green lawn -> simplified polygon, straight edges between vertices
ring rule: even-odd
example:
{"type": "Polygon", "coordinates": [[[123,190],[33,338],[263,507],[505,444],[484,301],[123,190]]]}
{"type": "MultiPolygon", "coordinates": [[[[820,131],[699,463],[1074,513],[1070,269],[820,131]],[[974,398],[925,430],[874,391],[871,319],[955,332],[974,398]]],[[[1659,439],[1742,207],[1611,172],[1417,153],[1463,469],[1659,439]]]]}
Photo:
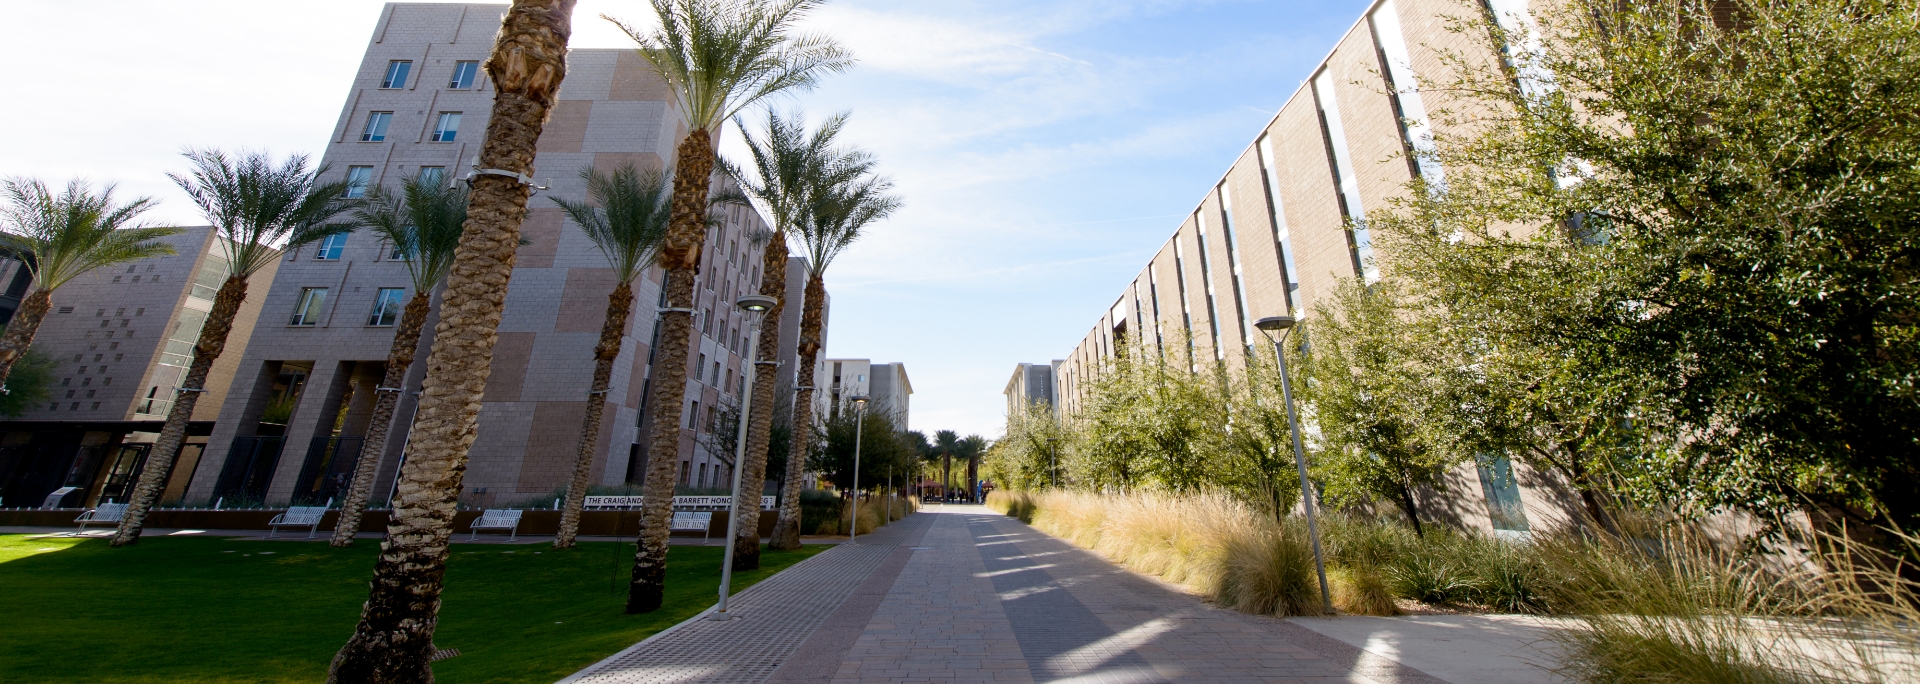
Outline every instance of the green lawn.
{"type": "MultiPolygon", "coordinates": [[[[322,543],[290,543],[195,537],[149,537],[129,549],[110,549],[105,541],[0,535],[0,682],[267,682],[323,680],[329,660],[355,627],[371,574],[378,543],[364,539],[352,549],[335,550],[322,543]]],[[[583,543],[574,551],[556,552],[546,545],[454,545],[435,643],[441,648],[459,649],[462,655],[434,663],[437,680],[445,682],[551,682],[710,607],[715,598],[722,547],[675,546],[670,553],[666,607],[651,614],[630,616],[622,612],[633,544],[583,543]]],[[[762,570],[735,575],[735,589],[742,589],[827,547],[811,546],[795,552],[764,552],[762,570]]]]}

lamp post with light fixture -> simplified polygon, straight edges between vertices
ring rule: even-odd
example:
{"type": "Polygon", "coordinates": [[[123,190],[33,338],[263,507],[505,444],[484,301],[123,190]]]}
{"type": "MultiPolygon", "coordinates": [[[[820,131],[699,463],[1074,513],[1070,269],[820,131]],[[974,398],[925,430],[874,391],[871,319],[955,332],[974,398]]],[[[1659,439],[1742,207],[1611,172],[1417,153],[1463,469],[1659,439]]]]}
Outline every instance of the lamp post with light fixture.
{"type": "Polygon", "coordinates": [[[1255,327],[1260,330],[1273,342],[1282,382],[1283,398],[1286,407],[1295,458],[1302,489],[1303,504],[1308,526],[1325,613],[1333,613],[1320,540],[1317,528],[1315,499],[1309,477],[1295,408],[1291,393],[1290,379],[1284,357],[1284,344],[1297,322],[1293,316],[1274,316],[1262,318],[1255,322],[1255,327]],[[1280,338],[1276,339],[1272,335],[1275,330],[1283,331],[1280,338]]]}
{"type": "Polygon", "coordinates": [[[732,469],[731,508],[729,516],[725,550],[723,554],[722,577],[718,593],[718,603],[710,619],[720,621],[729,620],[728,605],[736,534],[741,518],[752,515],[757,526],[759,509],[759,497],[754,497],[750,507],[740,506],[741,466],[744,462],[747,438],[747,428],[750,422],[755,368],[752,361],[756,359],[761,330],[759,326],[763,314],[777,304],[778,300],[769,296],[753,294],[740,297],[735,304],[747,315],[750,334],[742,381],[741,405],[736,433],[735,456],[732,469]]]}
{"type": "Polygon", "coordinates": [[[852,481],[850,485],[852,492],[852,513],[849,529],[850,534],[849,545],[857,542],[857,517],[860,491],[858,485],[858,479],[864,421],[864,414],[868,401],[868,397],[861,395],[850,398],[856,409],[856,447],[852,481]]]}

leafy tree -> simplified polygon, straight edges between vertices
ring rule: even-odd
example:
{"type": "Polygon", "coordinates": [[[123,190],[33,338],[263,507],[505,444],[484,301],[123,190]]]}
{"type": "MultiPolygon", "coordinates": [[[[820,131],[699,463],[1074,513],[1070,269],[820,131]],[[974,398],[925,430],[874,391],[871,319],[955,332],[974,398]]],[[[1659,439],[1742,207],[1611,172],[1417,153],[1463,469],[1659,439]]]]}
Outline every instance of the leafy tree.
{"type": "MultiPolygon", "coordinates": [[[[644,31],[611,19],[638,44],[641,55],[669,86],[689,130],[676,152],[671,222],[661,250],[666,304],[661,316],[655,376],[649,401],[654,411],[641,539],[636,553],[627,609],[629,613],[651,612],[661,606],[674,473],[684,401],[687,359],[692,343],[695,276],[707,230],[706,213],[718,134],[723,123],[750,106],[772,96],[811,88],[821,75],[849,67],[852,59],[828,38],[792,34],[793,26],[821,4],[818,0],[778,0],[771,2],[741,2],[734,0],[650,0],[659,27],[644,31]]],[[[812,358],[803,354],[802,364],[810,364],[812,358]]]]}
{"type": "Polygon", "coordinates": [[[832,411],[825,421],[819,446],[809,458],[808,469],[822,474],[845,492],[865,491],[902,483],[912,470],[915,454],[896,428],[892,417],[873,411],[862,413],[847,409],[832,411]],[[859,481],[855,484],[854,475],[856,437],[859,444],[859,481]]]}
{"type": "Polygon", "coordinates": [[[421,183],[416,179],[406,179],[398,195],[381,187],[369,190],[366,201],[356,212],[356,219],[393,246],[396,253],[404,255],[413,293],[398,319],[369,426],[329,544],[335,547],[350,546],[359,526],[394,419],[410,365],[417,354],[424,325],[431,311],[433,290],[440,285],[451,268],[467,216],[468,192],[464,187],[421,183]]]}
{"type": "Polygon", "coordinates": [[[10,179],[3,182],[7,205],[0,212],[0,247],[21,261],[32,277],[34,289],[21,303],[0,339],[0,385],[5,383],[14,364],[26,353],[45,315],[50,311],[53,292],[73,278],[100,267],[174,253],[173,246],[159,239],[182,232],[179,228],[150,227],[137,223],[138,216],[154,206],[152,198],[139,198],[123,204],[114,202],[112,184],[95,194],[85,181],[71,180],[63,192],[56,194],[40,181],[31,179],[10,179]]]}
{"type": "Polygon", "coordinates": [[[489,172],[472,177],[467,219],[442,296],[442,308],[397,489],[387,540],[376,564],[370,592],[354,634],[333,659],[328,682],[432,682],[434,677],[429,664],[454,516],[493,353],[507,289],[532,186],[521,179],[532,174],[537,143],[566,73],[566,50],[571,26],[572,0],[515,0],[506,12],[485,66],[495,94],[477,166],[489,172]]]}
{"type": "Polygon", "coordinates": [[[1316,466],[1325,481],[1324,495],[1334,506],[1377,498],[1394,502],[1420,534],[1424,533],[1414,492],[1423,487],[1444,489],[1446,473],[1459,459],[1433,442],[1424,420],[1430,409],[1432,366],[1418,322],[1407,316],[1395,284],[1390,279],[1368,286],[1354,279],[1341,282],[1334,298],[1316,305],[1311,359],[1302,396],[1310,402],[1321,431],[1321,448],[1316,466]]]}
{"type": "Polygon", "coordinates": [[[1448,169],[1445,187],[1412,193],[1401,209],[1374,217],[1391,262],[1449,306],[1474,309],[1476,319],[1527,332],[1523,353],[1538,378],[1576,378],[1562,387],[1599,386],[1603,408],[1574,424],[1631,425],[1633,436],[1580,428],[1562,434],[1617,455],[1630,495],[1698,510],[1735,506],[1777,520],[1809,501],[1834,516],[1920,525],[1920,363],[1916,217],[1920,208],[1920,118],[1920,32],[1910,3],[1885,0],[1575,1],[1543,14],[1535,37],[1491,28],[1486,47],[1539,44],[1501,64],[1455,59],[1458,81],[1440,88],[1467,98],[1447,113],[1435,160],[1448,169]]]}
{"type": "Polygon", "coordinates": [[[30,349],[14,362],[13,371],[6,377],[4,392],[0,392],[0,418],[17,418],[49,398],[58,363],[40,352],[30,349]]]}
{"type": "Polygon", "coordinates": [[[327,167],[309,169],[305,155],[293,155],[277,166],[266,153],[247,153],[233,160],[218,150],[189,150],[184,154],[196,168],[189,174],[170,174],[217,232],[228,275],[217,293],[194,349],[193,358],[150,455],[142,463],[129,504],[110,544],[116,548],[138,543],[146,514],[161,494],[185,438],[189,420],[204,389],[213,364],[224,351],[226,341],[247,295],[250,277],[280,257],[282,250],[296,248],[327,236],[351,231],[352,225],[328,223],[347,208],[345,181],[321,182],[327,167]]]}

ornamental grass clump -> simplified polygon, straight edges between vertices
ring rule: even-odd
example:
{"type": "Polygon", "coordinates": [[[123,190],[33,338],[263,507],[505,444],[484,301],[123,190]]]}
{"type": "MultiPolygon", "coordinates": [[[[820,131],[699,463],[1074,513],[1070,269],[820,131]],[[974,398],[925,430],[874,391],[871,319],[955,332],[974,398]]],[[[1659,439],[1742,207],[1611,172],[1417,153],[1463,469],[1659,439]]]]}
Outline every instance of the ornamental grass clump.
{"type": "MultiPolygon", "coordinates": [[[[1324,614],[1311,545],[1304,526],[1294,521],[1279,524],[1263,519],[1260,524],[1245,527],[1222,540],[1219,578],[1211,595],[1216,603],[1242,612],[1280,617],[1324,614]]],[[[1369,596],[1357,600],[1363,603],[1378,600],[1377,596],[1369,596]]],[[[1390,597],[1385,600],[1389,610],[1392,606],[1390,597]]]]}

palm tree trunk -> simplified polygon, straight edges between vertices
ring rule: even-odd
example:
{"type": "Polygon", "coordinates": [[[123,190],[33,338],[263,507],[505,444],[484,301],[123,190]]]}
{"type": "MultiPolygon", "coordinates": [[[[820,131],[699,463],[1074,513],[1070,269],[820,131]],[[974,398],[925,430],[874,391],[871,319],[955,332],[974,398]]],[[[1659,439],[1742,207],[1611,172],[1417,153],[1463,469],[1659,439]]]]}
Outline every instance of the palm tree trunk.
{"type": "Polygon", "coordinates": [[[595,351],[595,366],[574,467],[566,496],[560,526],[553,544],[555,549],[573,548],[600,432],[606,397],[614,364],[623,347],[623,337],[634,300],[631,283],[621,282],[610,294],[600,339],[595,351]]]}
{"type": "Polygon", "coordinates": [[[823,310],[825,294],[823,277],[816,271],[809,279],[805,289],[801,331],[798,347],[799,376],[796,391],[795,416],[785,477],[783,483],[780,513],[769,547],[778,550],[792,550],[800,548],[801,521],[800,492],[806,459],[810,449],[811,430],[813,423],[812,397],[814,390],[816,357],[822,347],[820,336],[824,321],[823,310]]]}
{"type": "Polygon", "coordinates": [[[240,276],[229,276],[219,289],[195,347],[195,355],[154,447],[142,465],[136,486],[111,544],[114,548],[136,544],[142,531],[145,516],[163,490],[184,440],[189,422],[212,366],[223,351],[235,318],[247,295],[248,281],[240,276]]]}
{"type": "Polygon", "coordinates": [[[733,570],[737,572],[759,568],[760,539],[758,528],[760,505],[768,460],[780,344],[780,318],[784,309],[788,252],[784,234],[775,233],[770,239],[764,251],[760,294],[775,298],[776,304],[762,315],[755,369],[752,405],[755,409],[748,418],[749,422],[746,456],[741,466],[741,490],[737,492],[732,515],[740,516],[734,541],[733,570]]]}
{"type": "Polygon", "coordinates": [[[680,144],[677,151],[670,226],[659,257],[665,268],[666,309],[661,311],[661,330],[651,384],[652,431],[649,440],[640,532],[631,577],[626,611],[631,614],[657,610],[662,603],[675,470],[678,460],[692,329],[695,278],[705,235],[710,178],[715,160],[710,132],[695,128],[680,144]]]}
{"type": "Polygon", "coordinates": [[[4,335],[0,335],[0,387],[3,387],[13,365],[24,355],[29,348],[40,324],[51,307],[51,290],[39,289],[32,293],[24,300],[7,326],[4,335]]]}
{"type": "Polygon", "coordinates": [[[423,291],[415,294],[406,307],[392,342],[382,381],[376,390],[377,400],[368,430],[330,542],[331,546],[344,548],[351,545],[360,528],[360,523],[385,447],[397,406],[404,393],[406,375],[416,354],[423,327],[431,308],[431,294],[423,291]]]}
{"type": "MultiPolygon", "coordinates": [[[[531,187],[513,177],[489,174],[473,176],[467,219],[442,298],[442,309],[412,430],[421,439],[410,439],[398,484],[394,510],[359,624],[331,664],[328,682],[433,682],[430,664],[453,518],[495,345],[499,324],[531,187]]],[[[538,141],[564,76],[574,0],[514,0],[485,67],[497,90],[478,163],[481,168],[531,175],[538,141]]]]}

